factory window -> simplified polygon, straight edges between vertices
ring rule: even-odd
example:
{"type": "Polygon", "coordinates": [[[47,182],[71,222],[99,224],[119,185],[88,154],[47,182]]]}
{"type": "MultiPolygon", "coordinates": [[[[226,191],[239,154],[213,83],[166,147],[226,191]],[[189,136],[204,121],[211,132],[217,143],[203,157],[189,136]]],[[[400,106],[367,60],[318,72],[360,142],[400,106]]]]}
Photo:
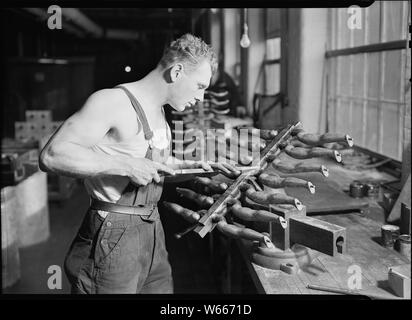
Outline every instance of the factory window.
{"type": "Polygon", "coordinates": [[[265,73],[265,94],[276,94],[280,92],[280,57],[281,57],[280,53],[280,49],[281,37],[274,37],[276,38],[266,39],[266,50],[265,69],[264,67],[265,73]]]}
{"type": "Polygon", "coordinates": [[[280,74],[281,42],[281,9],[273,8],[269,8],[265,11],[266,17],[266,27],[265,25],[266,31],[266,42],[264,67],[264,93],[270,95],[276,94],[280,92],[280,74]]]}
{"type": "Polygon", "coordinates": [[[327,90],[328,130],[334,132],[350,132],[353,136],[357,145],[400,161],[402,157],[405,112],[406,107],[405,94],[410,78],[410,63],[406,60],[411,58],[407,51],[408,23],[410,19],[410,2],[396,1],[379,1],[366,8],[362,8],[358,11],[348,12],[348,8],[330,8],[328,18],[329,28],[327,59],[327,90]],[[353,21],[354,14],[358,14],[353,21]]]}

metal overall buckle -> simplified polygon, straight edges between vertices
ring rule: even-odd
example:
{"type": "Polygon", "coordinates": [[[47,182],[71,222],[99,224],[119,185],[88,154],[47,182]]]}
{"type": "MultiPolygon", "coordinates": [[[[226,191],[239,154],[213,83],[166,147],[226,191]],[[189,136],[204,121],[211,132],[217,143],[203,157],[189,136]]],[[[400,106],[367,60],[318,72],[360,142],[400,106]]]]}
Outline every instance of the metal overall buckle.
{"type": "Polygon", "coordinates": [[[152,149],[154,148],[154,146],[152,138],[151,139],[150,138],[148,142],[149,144],[149,148],[152,149]]]}

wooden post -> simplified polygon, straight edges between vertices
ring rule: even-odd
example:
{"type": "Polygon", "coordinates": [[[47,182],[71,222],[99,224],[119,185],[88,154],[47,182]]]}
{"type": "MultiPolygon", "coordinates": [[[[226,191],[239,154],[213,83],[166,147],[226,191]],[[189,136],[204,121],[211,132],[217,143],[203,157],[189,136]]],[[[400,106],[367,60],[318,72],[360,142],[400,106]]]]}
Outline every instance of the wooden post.
{"type": "Polygon", "coordinates": [[[225,61],[225,21],[224,8],[221,8],[219,11],[220,31],[220,44],[219,63],[219,67],[221,67],[221,70],[224,71],[225,61]]]}

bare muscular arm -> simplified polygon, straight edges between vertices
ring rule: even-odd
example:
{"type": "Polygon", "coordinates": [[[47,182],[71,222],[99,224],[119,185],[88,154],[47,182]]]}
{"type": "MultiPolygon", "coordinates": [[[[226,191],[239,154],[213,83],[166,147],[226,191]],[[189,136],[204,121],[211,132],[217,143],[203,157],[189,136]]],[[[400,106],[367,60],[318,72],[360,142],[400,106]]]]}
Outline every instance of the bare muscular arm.
{"type": "Polygon", "coordinates": [[[122,110],[117,110],[112,106],[116,106],[116,95],[108,89],[99,91],[89,97],[82,109],[66,120],[59,130],[54,134],[42,151],[40,155],[39,163],[42,170],[79,178],[84,178],[98,176],[109,176],[113,175],[128,176],[135,184],[144,185],[154,180],[159,181],[158,171],[173,173],[172,170],[163,165],[144,158],[134,158],[123,155],[114,156],[94,151],[92,147],[103,139],[110,130],[121,124],[122,110]]]}

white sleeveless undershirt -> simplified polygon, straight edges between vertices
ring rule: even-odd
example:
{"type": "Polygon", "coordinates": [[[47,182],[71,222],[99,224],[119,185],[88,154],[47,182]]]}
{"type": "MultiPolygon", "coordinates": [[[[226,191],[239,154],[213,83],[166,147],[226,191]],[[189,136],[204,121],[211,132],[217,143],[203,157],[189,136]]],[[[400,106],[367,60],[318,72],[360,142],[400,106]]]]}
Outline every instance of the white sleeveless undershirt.
{"type": "MultiPolygon", "coordinates": [[[[104,201],[113,202],[117,202],[120,198],[122,192],[130,181],[128,177],[120,176],[105,176],[103,177],[98,177],[88,178],[84,180],[84,184],[89,195],[93,198],[104,201]]],[[[136,158],[144,158],[148,147],[148,142],[145,140],[143,130],[139,130],[138,134],[128,141],[120,143],[99,143],[93,147],[94,151],[103,153],[109,155],[127,155],[136,158]]],[[[171,137],[170,128],[167,124],[167,128],[157,129],[153,130],[153,136],[152,140],[155,148],[164,149],[168,147],[170,143],[168,137],[171,137]]],[[[138,127],[141,127],[140,122],[138,127]]]]}

